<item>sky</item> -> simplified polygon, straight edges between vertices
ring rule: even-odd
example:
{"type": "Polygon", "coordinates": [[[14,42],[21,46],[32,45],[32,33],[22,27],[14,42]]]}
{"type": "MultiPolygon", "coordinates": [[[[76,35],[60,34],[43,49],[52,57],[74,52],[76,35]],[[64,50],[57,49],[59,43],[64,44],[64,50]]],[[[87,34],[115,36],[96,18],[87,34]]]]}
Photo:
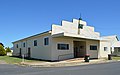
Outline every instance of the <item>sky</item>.
{"type": "Polygon", "coordinates": [[[13,47],[12,42],[29,36],[44,32],[45,31],[51,30],[51,25],[54,24],[61,24],[62,19],[63,20],[72,21],[72,19],[78,19],[80,16],[80,12],[82,16],[82,19],[86,21],[88,24],[89,25],[95,27],[95,31],[100,32],[101,34],[101,36],[114,35],[118,35],[116,36],[120,37],[120,0],[0,0],[0,42],[1,42],[7,47],[13,47]]]}

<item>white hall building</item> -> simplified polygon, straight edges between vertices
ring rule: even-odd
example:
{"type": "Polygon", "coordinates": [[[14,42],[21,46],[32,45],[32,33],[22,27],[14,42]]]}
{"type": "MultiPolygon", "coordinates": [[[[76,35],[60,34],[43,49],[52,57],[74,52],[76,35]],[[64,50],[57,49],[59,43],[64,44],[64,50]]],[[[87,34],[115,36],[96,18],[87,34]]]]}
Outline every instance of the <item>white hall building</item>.
{"type": "Polygon", "coordinates": [[[83,21],[80,17],[79,21],[78,19],[73,19],[73,22],[64,21],[63,20],[61,25],[59,25],[53,24],[51,30],[49,31],[38,34],[13,42],[14,49],[13,52],[13,56],[20,56],[25,55],[26,57],[38,59],[54,61],[59,60],[61,60],[73,58],[78,58],[83,57],[87,54],[91,55],[90,56],[90,58],[103,58],[109,56],[107,55],[112,53],[118,55],[120,54],[120,43],[117,36],[116,35],[110,36],[101,37],[99,32],[95,32],[95,28],[87,25],[87,22],[83,21]]]}

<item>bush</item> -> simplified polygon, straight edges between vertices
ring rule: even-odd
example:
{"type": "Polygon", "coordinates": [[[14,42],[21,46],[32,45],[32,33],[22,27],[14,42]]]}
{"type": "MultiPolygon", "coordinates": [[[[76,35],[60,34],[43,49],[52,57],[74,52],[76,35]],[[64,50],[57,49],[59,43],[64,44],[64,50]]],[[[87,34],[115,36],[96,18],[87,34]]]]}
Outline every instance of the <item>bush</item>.
{"type": "Polygon", "coordinates": [[[6,52],[11,52],[10,48],[8,47],[6,47],[6,52]]]}
{"type": "Polygon", "coordinates": [[[0,56],[5,56],[6,54],[6,52],[3,46],[1,44],[0,47],[0,56]]]}

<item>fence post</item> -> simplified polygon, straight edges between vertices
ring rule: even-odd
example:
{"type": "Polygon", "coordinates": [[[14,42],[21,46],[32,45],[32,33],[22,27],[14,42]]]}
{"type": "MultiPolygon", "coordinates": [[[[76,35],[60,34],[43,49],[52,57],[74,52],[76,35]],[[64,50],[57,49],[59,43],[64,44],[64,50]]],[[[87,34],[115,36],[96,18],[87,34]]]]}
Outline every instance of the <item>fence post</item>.
{"type": "Polygon", "coordinates": [[[24,59],[24,53],[22,56],[22,62],[23,64],[25,60],[24,59]]]}

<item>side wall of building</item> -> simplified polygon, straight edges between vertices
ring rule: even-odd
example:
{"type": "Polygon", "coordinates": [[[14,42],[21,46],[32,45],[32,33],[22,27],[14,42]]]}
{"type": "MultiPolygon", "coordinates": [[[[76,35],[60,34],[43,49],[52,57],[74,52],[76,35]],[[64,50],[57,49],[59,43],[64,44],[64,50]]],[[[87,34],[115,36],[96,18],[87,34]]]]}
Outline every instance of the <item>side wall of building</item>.
{"type": "Polygon", "coordinates": [[[90,54],[90,58],[98,58],[99,56],[99,41],[92,40],[78,39],[66,37],[52,38],[51,35],[44,35],[36,37],[35,37],[24,40],[14,43],[14,51],[13,53],[14,55],[19,54],[19,53],[21,47],[22,53],[23,54],[27,54],[28,52],[28,48],[30,48],[31,52],[31,58],[41,59],[48,60],[61,60],[65,59],[74,58],[74,41],[81,41],[86,42],[86,49],[85,47],[86,51],[86,54],[90,54]],[[58,46],[57,45],[59,44],[69,44],[69,50],[58,50],[58,46]],[[49,37],[49,45],[47,46],[44,45],[44,39],[45,37],[49,37]],[[90,50],[90,45],[92,45],[97,46],[97,50],[90,50]],[[37,40],[38,43],[37,46],[34,46],[33,44],[34,40],[37,40]],[[23,43],[26,43],[26,46],[24,47],[23,48],[23,43]],[[18,44],[18,48],[16,48],[16,44],[18,44]]]}
{"type": "Polygon", "coordinates": [[[118,41],[118,39],[116,35],[112,36],[109,36],[101,38],[104,39],[100,41],[100,56],[101,58],[108,57],[108,54],[112,54],[110,53],[114,54],[114,51],[115,43],[119,42],[118,41]]]}
{"type": "Polygon", "coordinates": [[[22,53],[21,51],[22,55],[24,54],[27,55],[28,53],[28,48],[30,48],[30,57],[33,58],[38,59],[51,60],[51,34],[47,33],[49,34],[44,34],[37,36],[36,36],[26,39],[16,42],[12,45],[14,45],[14,48],[13,55],[17,55],[18,56],[20,52],[20,47],[21,49],[22,53]],[[48,45],[44,45],[44,38],[45,38],[48,37],[49,39],[49,44],[48,45]],[[37,40],[37,46],[34,46],[34,40],[37,40]],[[25,43],[25,47],[23,47],[23,43],[25,43]],[[16,46],[18,43],[18,49],[16,46]]]}
{"type": "Polygon", "coordinates": [[[14,43],[13,44],[13,56],[19,56],[20,52],[21,44],[21,42],[16,42],[14,43]],[[18,49],[17,47],[18,44],[18,49]]]}
{"type": "Polygon", "coordinates": [[[100,44],[100,56],[101,58],[108,57],[108,54],[111,54],[111,43],[107,41],[101,41],[100,44]],[[106,48],[106,49],[105,50],[105,48],[106,48]]]}

